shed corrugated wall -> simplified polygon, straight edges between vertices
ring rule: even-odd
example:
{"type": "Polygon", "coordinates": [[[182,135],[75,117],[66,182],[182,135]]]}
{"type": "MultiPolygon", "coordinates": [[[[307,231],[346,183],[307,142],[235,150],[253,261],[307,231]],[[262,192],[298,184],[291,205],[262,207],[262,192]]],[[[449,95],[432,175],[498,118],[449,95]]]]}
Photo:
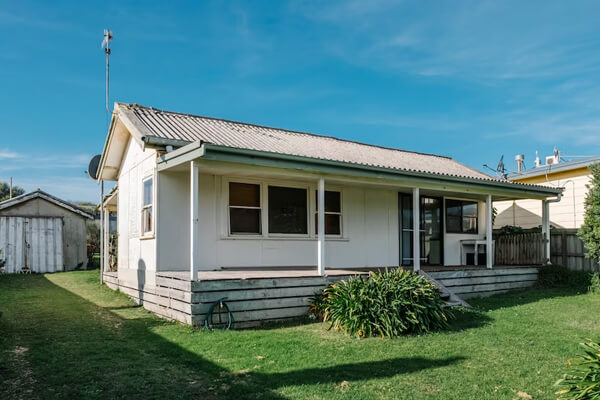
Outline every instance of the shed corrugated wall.
{"type": "Polygon", "coordinates": [[[6,261],[3,272],[10,273],[19,272],[26,266],[34,272],[44,273],[61,271],[64,269],[63,262],[63,220],[58,217],[27,217],[5,216],[0,218],[0,258],[6,261]]]}

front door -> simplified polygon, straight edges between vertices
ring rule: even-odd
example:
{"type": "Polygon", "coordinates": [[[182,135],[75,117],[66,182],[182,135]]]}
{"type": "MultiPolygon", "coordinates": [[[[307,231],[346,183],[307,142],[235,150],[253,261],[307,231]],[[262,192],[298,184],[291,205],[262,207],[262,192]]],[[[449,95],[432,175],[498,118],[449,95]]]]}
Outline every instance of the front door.
{"type": "MultiPolygon", "coordinates": [[[[421,196],[420,201],[420,240],[421,248],[420,252],[421,262],[424,265],[443,265],[443,216],[442,212],[443,202],[442,198],[435,197],[421,196]]],[[[399,204],[400,252],[400,265],[413,265],[413,224],[412,195],[409,194],[399,193],[399,204]]]]}

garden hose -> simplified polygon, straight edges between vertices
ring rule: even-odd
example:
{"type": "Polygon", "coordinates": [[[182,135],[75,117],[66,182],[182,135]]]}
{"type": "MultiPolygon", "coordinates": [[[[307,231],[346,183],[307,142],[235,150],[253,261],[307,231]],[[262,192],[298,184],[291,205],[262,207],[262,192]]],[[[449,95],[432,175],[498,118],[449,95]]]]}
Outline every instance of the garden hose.
{"type": "Polygon", "coordinates": [[[232,329],[234,321],[233,315],[224,300],[228,299],[225,297],[218,300],[211,305],[208,310],[204,325],[206,329],[216,329],[227,330],[232,329]]]}

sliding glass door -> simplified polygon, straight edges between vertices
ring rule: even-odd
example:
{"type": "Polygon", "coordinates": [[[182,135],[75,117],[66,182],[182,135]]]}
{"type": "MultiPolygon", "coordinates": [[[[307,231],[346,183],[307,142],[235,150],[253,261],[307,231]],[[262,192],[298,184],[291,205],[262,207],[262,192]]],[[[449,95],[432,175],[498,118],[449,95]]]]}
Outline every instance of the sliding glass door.
{"type": "MultiPolygon", "coordinates": [[[[442,198],[421,196],[420,201],[420,251],[421,263],[424,265],[443,265],[443,219],[442,208],[443,202],[442,198]]],[[[413,265],[413,218],[412,195],[399,193],[400,260],[401,265],[413,265]]]]}

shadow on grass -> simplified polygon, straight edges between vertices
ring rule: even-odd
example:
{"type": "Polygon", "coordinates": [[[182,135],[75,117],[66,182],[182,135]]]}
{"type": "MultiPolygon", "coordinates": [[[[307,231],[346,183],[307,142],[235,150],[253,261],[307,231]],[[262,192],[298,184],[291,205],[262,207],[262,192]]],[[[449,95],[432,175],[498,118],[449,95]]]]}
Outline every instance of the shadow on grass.
{"type": "Polygon", "coordinates": [[[493,322],[492,318],[480,310],[473,308],[465,308],[461,307],[453,309],[454,315],[454,319],[450,323],[450,327],[449,331],[454,332],[459,332],[471,329],[480,328],[493,322]]]}
{"type": "Polygon", "coordinates": [[[528,289],[512,291],[487,297],[472,298],[468,300],[471,305],[477,309],[490,311],[498,309],[518,306],[536,302],[547,299],[585,294],[581,289],[568,287],[554,288],[545,288],[533,287],[528,289]]]}
{"type": "MultiPolygon", "coordinates": [[[[283,399],[276,389],[287,386],[330,384],[391,377],[426,369],[448,366],[461,361],[460,357],[434,359],[411,357],[319,367],[311,367],[285,372],[263,373],[258,370],[230,371],[179,345],[176,337],[193,333],[186,327],[173,325],[152,315],[128,306],[99,306],[95,301],[107,303],[125,302],[115,294],[90,283],[84,298],[52,282],[42,275],[0,280],[0,303],[5,314],[0,322],[0,398],[121,398],[140,399],[198,398],[215,399],[244,398],[283,399]],[[154,332],[155,328],[167,325],[173,335],[164,337],[154,332]]],[[[193,347],[203,349],[202,335],[198,335],[193,347]]],[[[87,278],[74,277],[79,285],[87,278]]]]}

